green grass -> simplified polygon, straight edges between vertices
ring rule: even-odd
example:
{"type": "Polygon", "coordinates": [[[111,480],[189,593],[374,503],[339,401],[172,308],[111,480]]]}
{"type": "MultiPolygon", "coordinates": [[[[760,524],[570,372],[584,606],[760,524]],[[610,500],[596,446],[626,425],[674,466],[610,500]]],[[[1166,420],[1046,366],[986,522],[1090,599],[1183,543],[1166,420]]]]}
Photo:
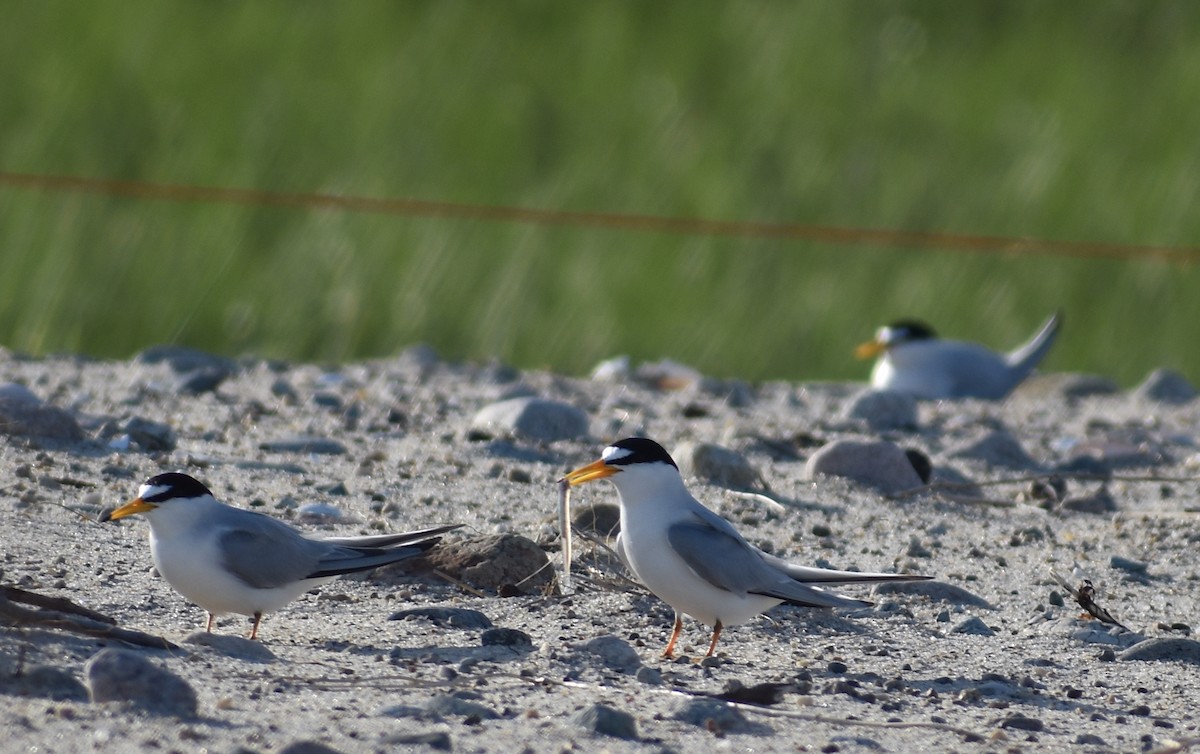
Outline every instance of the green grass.
{"type": "MultiPolygon", "coordinates": [[[[232,3],[133,0],[80,3],[28,0],[7,5],[0,43],[0,171],[686,217],[924,230],[1135,244],[1197,246],[1200,237],[1200,5],[1188,2],[1087,1],[739,2],[612,0],[598,3],[311,1],[232,3]]],[[[1067,324],[1047,367],[1102,372],[1129,385],[1157,366],[1173,366],[1199,381],[1200,276],[1195,266],[855,246],[106,197],[0,187],[0,343],[27,352],[72,351],[120,358],[153,343],[175,342],[227,353],[324,360],[385,356],[414,341],[430,342],[445,356],[581,372],[614,353],[681,360],[720,376],[801,379],[865,377],[850,350],[883,322],[905,316],[925,317],[946,334],[1008,348],[1023,340],[1056,307],[1066,310],[1067,324]]]]}

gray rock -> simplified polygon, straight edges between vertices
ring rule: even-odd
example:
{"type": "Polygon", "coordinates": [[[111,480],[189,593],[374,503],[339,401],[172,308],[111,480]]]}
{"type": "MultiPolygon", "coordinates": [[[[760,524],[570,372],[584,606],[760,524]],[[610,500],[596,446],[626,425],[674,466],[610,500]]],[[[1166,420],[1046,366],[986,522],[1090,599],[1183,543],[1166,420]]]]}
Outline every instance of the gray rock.
{"type": "Polygon", "coordinates": [[[259,448],[269,452],[314,454],[323,455],[343,455],[347,453],[346,447],[340,442],[327,438],[312,436],[297,435],[259,443],[259,448]]]}
{"type": "MultiPolygon", "coordinates": [[[[433,567],[480,588],[496,590],[515,588],[516,592],[537,593],[552,583],[554,576],[547,554],[534,541],[519,535],[506,533],[443,542],[436,548],[426,553],[425,557],[433,567]]],[[[398,566],[387,566],[384,572],[398,566]]]]}
{"type": "Polygon", "coordinates": [[[712,443],[685,442],[676,447],[672,455],[679,465],[680,472],[686,477],[694,476],[723,487],[735,489],[748,489],[757,484],[761,478],[759,474],[744,456],[737,452],[712,443]]]}
{"type": "Polygon", "coordinates": [[[902,448],[892,443],[884,441],[869,442],[840,439],[827,444],[816,451],[808,460],[805,467],[806,478],[813,479],[825,475],[845,477],[860,483],[875,487],[886,493],[890,493],[921,486],[922,481],[902,448]]]}
{"type": "Polygon", "coordinates": [[[87,689],[72,673],[64,668],[45,665],[34,665],[27,668],[18,675],[5,672],[0,676],[0,692],[19,696],[45,698],[57,701],[85,701],[89,698],[87,689]]]}
{"type": "Polygon", "coordinates": [[[639,682],[648,685],[662,685],[664,681],[662,673],[658,669],[647,666],[642,666],[637,671],[634,678],[639,682]]]}
{"type": "Polygon", "coordinates": [[[277,659],[273,652],[265,646],[262,642],[228,634],[218,634],[205,631],[198,631],[188,636],[184,641],[189,644],[207,647],[222,655],[254,662],[272,662],[277,659]]]}
{"type": "Polygon", "coordinates": [[[1110,566],[1115,569],[1122,570],[1135,575],[1143,577],[1148,576],[1148,563],[1141,561],[1134,560],[1116,555],[1110,556],[1110,566]]]}
{"type": "Polygon", "coordinates": [[[1019,470],[1035,469],[1041,467],[1033,458],[1029,456],[1015,437],[1006,430],[994,430],[980,438],[965,443],[949,450],[946,455],[951,458],[966,459],[981,461],[991,466],[1019,470]]]}
{"type": "Polygon", "coordinates": [[[433,714],[455,716],[473,716],[483,720],[499,719],[500,715],[493,709],[481,703],[462,697],[463,692],[457,692],[453,694],[440,694],[432,698],[426,705],[426,711],[433,714]]]}
{"type": "Polygon", "coordinates": [[[699,698],[688,702],[675,714],[675,719],[714,731],[729,732],[747,731],[750,727],[748,722],[742,713],[734,707],[718,700],[709,698],[699,698]]]}
{"type": "Polygon", "coordinates": [[[306,740],[292,742],[279,750],[278,754],[342,754],[341,750],[332,748],[320,742],[306,740]]]}
{"type": "Polygon", "coordinates": [[[962,621],[950,629],[950,633],[956,633],[983,636],[994,636],[995,632],[978,617],[972,616],[962,621]]]}
{"type": "Polygon", "coordinates": [[[17,395],[8,397],[0,397],[0,434],[11,436],[27,437],[66,442],[80,442],[84,436],[83,431],[74,417],[65,410],[37,402],[30,402],[26,396],[17,395]]]}
{"type": "Polygon", "coordinates": [[[1195,664],[1200,664],[1200,641],[1184,638],[1153,638],[1138,643],[1118,654],[1117,659],[1123,661],[1157,661],[1180,662],[1195,664]]]}
{"type": "Polygon", "coordinates": [[[1193,400],[1197,395],[1197,390],[1187,379],[1180,374],[1170,369],[1156,369],[1133,391],[1134,396],[1145,401],[1172,404],[1182,404],[1193,400]]]}
{"type": "Polygon", "coordinates": [[[208,392],[213,392],[233,373],[229,370],[218,366],[205,366],[188,372],[180,376],[175,385],[176,392],[183,395],[198,395],[208,392]]]}
{"type": "Polygon", "coordinates": [[[626,712],[618,710],[603,704],[594,704],[575,717],[575,724],[594,734],[610,736],[626,740],[638,740],[635,717],[626,712]]]}
{"type": "Polygon", "coordinates": [[[425,746],[435,750],[452,751],[452,741],[448,733],[444,731],[430,731],[415,733],[399,733],[390,735],[384,738],[384,743],[408,746],[425,746]]]}
{"type": "Polygon", "coordinates": [[[493,629],[493,623],[485,614],[477,610],[461,608],[429,607],[422,607],[398,611],[389,616],[389,620],[404,620],[425,619],[440,627],[450,627],[462,629],[493,629]]]}
{"type": "Polygon", "coordinates": [[[166,363],[178,374],[184,374],[203,368],[221,368],[228,372],[233,372],[236,367],[235,362],[228,358],[195,349],[171,345],[160,345],[147,348],[134,357],[137,362],[144,364],[157,364],[166,363]]]}
{"type": "Polygon", "coordinates": [[[129,436],[131,441],[147,452],[172,451],[176,448],[177,441],[175,433],[169,425],[135,416],[130,418],[120,426],[120,430],[129,436]]]}
{"type": "Polygon", "coordinates": [[[477,431],[510,435],[516,438],[544,442],[579,438],[587,435],[589,423],[587,413],[570,404],[534,397],[520,397],[491,404],[478,411],[472,422],[472,428],[477,431]]]}
{"type": "Polygon", "coordinates": [[[611,503],[601,502],[578,507],[572,515],[572,528],[576,530],[592,532],[604,537],[613,537],[620,532],[620,510],[618,505],[611,503]]]}
{"type": "Polygon", "coordinates": [[[991,610],[995,609],[987,600],[959,586],[938,581],[916,581],[912,582],[886,582],[875,585],[874,594],[892,594],[899,593],[923,596],[932,601],[971,607],[978,607],[991,610]]]}
{"type": "Polygon", "coordinates": [[[606,666],[631,674],[641,666],[641,659],[637,651],[627,642],[613,635],[604,635],[592,639],[585,643],[582,648],[585,652],[597,656],[606,666]]]}
{"type": "Polygon", "coordinates": [[[197,714],[197,694],[184,679],[157,665],[136,652],[121,649],[105,648],[89,659],[85,666],[85,680],[91,701],[95,703],[114,701],[127,703],[155,714],[170,715],[190,718],[197,714]]]}
{"type": "Polygon", "coordinates": [[[877,431],[914,429],[918,423],[917,400],[910,395],[893,391],[868,389],[856,394],[845,405],[841,414],[844,419],[862,422],[871,430],[877,431]]]}
{"type": "Polygon", "coordinates": [[[31,390],[25,386],[18,383],[9,383],[0,384],[0,400],[10,400],[38,405],[43,405],[43,400],[31,390]]]}
{"type": "Polygon", "coordinates": [[[533,643],[530,635],[518,629],[501,627],[486,629],[480,637],[481,646],[506,646],[518,651],[527,651],[532,649],[533,643]]]}
{"type": "Polygon", "coordinates": [[[1042,720],[1029,717],[1017,713],[1011,715],[1003,720],[1000,724],[1000,728],[1004,728],[1034,732],[1039,732],[1043,730],[1045,726],[1042,720]]]}
{"type": "Polygon", "coordinates": [[[1106,514],[1118,511],[1118,505],[1106,486],[1102,485],[1091,494],[1071,497],[1061,502],[1058,506],[1058,510],[1065,511],[1098,514],[1106,514]]]}
{"type": "Polygon", "coordinates": [[[294,404],[299,401],[299,393],[291,383],[286,379],[282,377],[278,377],[272,383],[270,387],[270,392],[275,396],[284,399],[286,402],[294,404]]]}

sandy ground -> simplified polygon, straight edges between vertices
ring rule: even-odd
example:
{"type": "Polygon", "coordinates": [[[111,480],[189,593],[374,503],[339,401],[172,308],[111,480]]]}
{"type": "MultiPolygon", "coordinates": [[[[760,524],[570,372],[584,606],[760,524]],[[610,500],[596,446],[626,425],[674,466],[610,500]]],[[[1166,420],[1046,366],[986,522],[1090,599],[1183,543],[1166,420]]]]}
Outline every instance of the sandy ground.
{"type": "MultiPolygon", "coordinates": [[[[408,746],[459,751],[1169,751],[1196,738],[1200,669],[1191,643],[1176,648],[1178,659],[1125,659],[1124,650],[1145,638],[1189,639],[1197,626],[1200,553],[1196,471],[1200,458],[1197,401],[1157,404],[1132,391],[1088,395],[1086,378],[1039,377],[1003,403],[923,402],[916,427],[874,431],[841,413],[863,385],[700,382],[662,391],[632,379],[598,381],[484,365],[447,365],[418,347],[392,359],[335,368],[260,362],[215,363],[230,374],[211,391],[163,363],[0,357],[0,382],[18,383],[79,421],[82,441],[8,436],[0,446],[5,475],[0,508],[6,515],[0,583],[73,601],[182,647],[168,652],[31,625],[0,629],[0,713],[5,751],[389,751],[408,746]],[[866,570],[901,570],[934,575],[939,588],[923,591],[842,590],[875,601],[873,609],[832,612],[783,607],[725,633],[716,658],[700,663],[708,631],[690,622],[675,662],[658,657],[672,623],[670,608],[629,581],[603,548],[579,542],[578,590],[569,596],[533,589],[477,590],[429,574],[350,577],[330,583],[264,620],[260,643],[246,642],[247,619],[225,616],[206,644],[202,612],[153,573],[144,519],[99,525],[98,512],[131,497],[144,477],[178,469],[202,479],[224,501],[280,515],[311,531],[351,534],[464,523],[462,538],[512,532],[542,543],[557,569],[554,481],[570,468],[595,459],[605,442],[639,433],[673,449],[688,441],[713,442],[742,454],[765,482],[766,500],[691,478],[695,495],[737,525],[751,542],[800,562],[866,570]],[[822,443],[844,439],[886,439],[927,454],[939,479],[1000,483],[893,497],[844,478],[806,478],[806,460],[822,443]],[[145,711],[135,702],[89,702],[84,664],[104,647],[124,647],[183,680],[197,695],[196,715],[145,711]],[[479,409],[514,395],[534,395],[577,406],[589,416],[589,435],[546,443],[471,428],[479,409]],[[484,645],[484,629],[389,618],[396,611],[424,607],[470,609],[530,639],[484,645]],[[1087,620],[1051,571],[1073,583],[1092,578],[1096,598],[1128,631],[1087,620]],[[263,444],[299,435],[337,441],[344,454],[268,451],[263,444]],[[1071,507],[1025,494],[1052,469],[1065,478],[1071,507]],[[133,417],[170,426],[165,448],[125,435],[133,417]],[[300,523],[298,511],[311,502],[334,507],[335,521],[300,523]],[[743,689],[742,698],[771,704],[725,704],[714,697],[743,689]],[[1015,440],[1027,457],[994,443],[996,437],[1015,440]]],[[[616,501],[609,484],[578,488],[578,506],[616,501]]]]}

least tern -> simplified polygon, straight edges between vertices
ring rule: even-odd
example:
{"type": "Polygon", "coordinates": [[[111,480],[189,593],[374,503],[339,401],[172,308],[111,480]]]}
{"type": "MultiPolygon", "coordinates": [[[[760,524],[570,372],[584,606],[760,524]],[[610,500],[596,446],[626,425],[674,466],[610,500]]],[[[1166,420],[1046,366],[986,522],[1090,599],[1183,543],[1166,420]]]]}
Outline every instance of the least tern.
{"type": "Polygon", "coordinates": [[[939,339],[933,329],[925,323],[914,320],[897,321],[878,330],[875,339],[857,346],[856,355],[862,359],[878,357],[870,375],[873,388],[895,391],[926,399],[973,398],[996,400],[1003,398],[1033,371],[1052,346],[1062,320],[1062,313],[1054,313],[1028,342],[1006,354],[997,353],[979,344],[939,339]]]}
{"type": "Polygon", "coordinates": [[[626,565],[649,590],[669,604],[675,611],[674,628],[662,657],[671,657],[682,628],[682,615],[686,614],[714,629],[706,656],[711,656],[724,627],[742,623],[781,603],[812,607],[865,607],[872,603],[840,595],[817,586],[869,582],[922,580],[930,577],[890,573],[867,573],[798,566],[764,552],[748,543],[730,523],[702,505],[687,490],[675,462],[662,446],[650,439],[635,437],[621,440],[605,448],[599,460],[568,473],[562,481],[573,486],[600,479],[609,479],[617,489],[620,503],[620,529],[615,548],[626,565]]]}
{"type": "Polygon", "coordinates": [[[254,617],[250,638],[255,640],[262,616],[286,605],[310,589],[343,574],[367,570],[417,556],[439,542],[437,535],[456,529],[459,525],[442,526],[413,532],[353,537],[309,538],[282,521],[266,515],[221,504],[204,484],[185,474],[172,472],[153,476],[140,486],[136,499],[102,515],[100,521],[114,521],[135,514],[144,514],[149,522],[152,558],[159,573],[175,590],[208,612],[206,631],[211,631],[215,617],[230,612],[254,617]]]}

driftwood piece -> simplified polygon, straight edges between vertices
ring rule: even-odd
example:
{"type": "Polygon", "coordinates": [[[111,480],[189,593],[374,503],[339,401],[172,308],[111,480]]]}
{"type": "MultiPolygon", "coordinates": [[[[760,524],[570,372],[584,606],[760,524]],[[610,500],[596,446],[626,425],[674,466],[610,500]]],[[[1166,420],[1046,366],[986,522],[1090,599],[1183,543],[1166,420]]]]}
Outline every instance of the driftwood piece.
{"type": "Polygon", "coordinates": [[[162,649],[180,649],[177,645],[163,638],[134,630],[120,628],[112,618],[79,605],[67,599],[47,596],[10,586],[0,586],[0,619],[13,625],[55,629],[83,635],[116,640],[136,645],[162,649]],[[31,609],[18,604],[18,602],[34,606],[38,609],[31,609]]]}

